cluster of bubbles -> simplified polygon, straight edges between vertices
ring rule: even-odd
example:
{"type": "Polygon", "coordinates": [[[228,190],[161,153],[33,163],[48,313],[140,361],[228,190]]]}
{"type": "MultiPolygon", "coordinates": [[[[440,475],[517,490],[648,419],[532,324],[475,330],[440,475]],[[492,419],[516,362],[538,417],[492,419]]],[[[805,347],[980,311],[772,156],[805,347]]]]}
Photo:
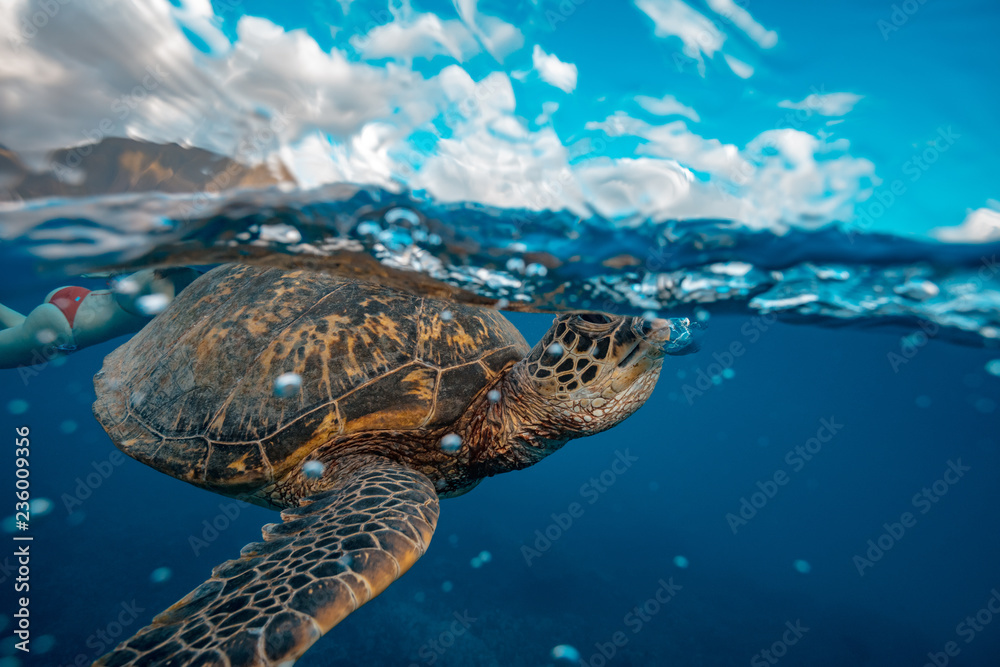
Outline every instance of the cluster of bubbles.
{"type": "MultiPolygon", "coordinates": [[[[41,497],[30,501],[29,506],[29,514],[32,519],[41,518],[51,513],[53,506],[52,501],[47,498],[41,497]]],[[[19,532],[17,525],[18,521],[15,515],[5,517],[0,525],[2,528],[3,532],[12,534],[19,532]]]]}
{"type": "Polygon", "coordinates": [[[302,380],[301,376],[295,373],[290,372],[279,375],[274,382],[274,395],[279,398],[287,398],[295,396],[299,394],[302,384],[302,380]]]}
{"type": "MultiPolygon", "coordinates": [[[[16,645],[19,640],[16,636],[12,635],[0,642],[0,663],[0,667],[21,667],[26,664],[14,655],[18,652],[16,645]]],[[[55,638],[51,635],[46,634],[31,638],[30,651],[32,655],[39,655],[47,653],[52,650],[56,643],[55,638]]],[[[5,630],[7,623],[7,617],[0,617],[0,630],[5,630]]],[[[39,664],[36,660],[30,664],[39,664]]]]}
{"type": "Polygon", "coordinates": [[[508,272],[516,274],[520,274],[529,277],[543,277],[547,275],[548,271],[547,267],[539,263],[526,263],[522,258],[516,257],[512,257],[507,261],[505,266],[508,272]]]}
{"type": "Polygon", "coordinates": [[[488,550],[483,550],[478,555],[471,559],[470,563],[472,568],[477,569],[488,563],[492,560],[492,555],[488,550]]]}

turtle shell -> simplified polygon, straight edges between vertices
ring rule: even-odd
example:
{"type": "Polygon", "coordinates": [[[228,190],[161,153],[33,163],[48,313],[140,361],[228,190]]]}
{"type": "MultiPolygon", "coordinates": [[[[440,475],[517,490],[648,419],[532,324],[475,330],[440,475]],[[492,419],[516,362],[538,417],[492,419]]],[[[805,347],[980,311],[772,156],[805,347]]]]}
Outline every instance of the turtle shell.
{"type": "Polygon", "coordinates": [[[306,271],[242,265],[222,265],[201,276],[133,338],[106,357],[102,370],[95,376],[95,415],[120,449],[137,460],[193,484],[232,494],[249,493],[281,477],[317,449],[336,439],[379,431],[438,431],[458,419],[478,393],[529,351],[524,339],[510,322],[495,310],[417,296],[371,283],[306,271]],[[277,377],[294,372],[302,381],[298,392],[282,398],[276,391],[277,377]]]}

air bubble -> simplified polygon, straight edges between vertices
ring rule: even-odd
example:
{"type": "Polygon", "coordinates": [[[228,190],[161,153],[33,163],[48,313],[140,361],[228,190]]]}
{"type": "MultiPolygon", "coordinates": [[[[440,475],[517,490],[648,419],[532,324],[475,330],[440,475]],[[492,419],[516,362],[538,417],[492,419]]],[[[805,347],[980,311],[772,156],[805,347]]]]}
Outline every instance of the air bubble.
{"type": "Polygon", "coordinates": [[[564,350],[561,344],[555,342],[546,347],[546,353],[552,356],[560,356],[563,354],[564,350]]]}
{"type": "Polygon", "coordinates": [[[440,315],[443,321],[449,321],[453,320],[453,313],[449,310],[443,310],[440,315]]]}
{"type": "Polygon", "coordinates": [[[484,549],[478,556],[482,563],[487,563],[491,562],[492,558],[492,553],[484,549]]]}
{"type": "Polygon", "coordinates": [[[508,299],[502,298],[497,300],[494,306],[496,310],[503,310],[509,307],[510,303],[508,299]]]}
{"type": "Polygon", "coordinates": [[[557,645],[552,649],[551,654],[552,658],[559,661],[564,661],[574,665],[580,664],[581,659],[581,655],[577,649],[570,645],[557,645]]]}
{"type": "Polygon", "coordinates": [[[987,414],[993,413],[996,409],[996,404],[992,399],[985,397],[979,397],[974,401],[974,406],[980,413],[987,414]]]}
{"type": "Polygon", "coordinates": [[[72,420],[66,420],[60,423],[60,431],[64,434],[68,435],[73,433],[77,430],[78,426],[76,422],[72,420]]]}
{"type": "Polygon", "coordinates": [[[413,225],[417,225],[420,224],[420,217],[413,211],[406,208],[397,207],[387,211],[384,217],[385,221],[391,224],[399,220],[405,220],[413,225]]]}
{"type": "Polygon", "coordinates": [[[55,638],[51,635],[41,635],[35,639],[31,644],[31,653],[42,654],[49,652],[54,646],[56,642],[55,638]]]}
{"type": "Polygon", "coordinates": [[[323,474],[325,470],[325,464],[317,460],[311,460],[304,463],[302,470],[305,477],[309,479],[319,479],[323,474]]]}
{"type": "Polygon", "coordinates": [[[274,396],[281,398],[286,398],[294,396],[298,394],[301,388],[302,382],[301,376],[295,373],[284,373],[277,378],[274,383],[274,396]]]}
{"type": "Polygon", "coordinates": [[[357,234],[365,236],[374,236],[381,233],[382,229],[378,224],[370,221],[366,221],[359,224],[356,229],[357,234]]]}
{"type": "Polygon", "coordinates": [[[35,517],[41,517],[50,513],[54,504],[49,499],[42,497],[30,501],[29,507],[31,515],[35,517]]]}
{"type": "Polygon", "coordinates": [[[167,581],[172,577],[172,570],[167,567],[161,567],[154,570],[150,575],[150,581],[155,584],[165,583],[167,581]]]}
{"type": "Polygon", "coordinates": [[[7,409],[10,414],[15,415],[20,415],[26,413],[30,407],[28,402],[22,399],[15,399],[7,402],[7,409]]]}
{"type": "Polygon", "coordinates": [[[678,555],[673,558],[673,564],[678,568],[682,569],[686,569],[689,565],[689,561],[684,555],[678,555]]]}
{"type": "Polygon", "coordinates": [[[498,403],[501,399],[501,391],[494,389],[488,392],[487,396],[488,400],[492,403],[498,403]]]}
{"type": "Polygon", "coordinates": [[[40,330],[35,334],[35,338],[38,343],[42,345],[47,345],[55,341],[58,336],[53,330],[45,328],[40,330]]]}
{"type": "Polygon", "coordinates": [[[445,453],[452,454],[456,452],[461,448],[462,442],[462,438],[458,435],[453,433],[449,433],[442,438],[440,442],[441,448],[445,453]]]}
{"type": "Polygon", "coordinates": [[[931,398],[925,395],[921,395],[916,397],[915,402],[916,406],[922,408],[928,408],[931,406],[932,402],[931,398]]]}
{"type": "Polygon", "coordinates": [[[521,273],[525,271],[525,263],[523,259],[517,258],[510,258],[506,263],[506,269],[511,272],[516,273],[521,273]]]}
{"type": "Polygon", "coordinates": [[[812,569],[810,563],[804,560],[799,559],[794,561],[793,565],[796,571],[800,573],[805,574],[809,573],[812,569]]]}
{"type": "Polygon", "coordinates": [[[724,368],[721,374],[723,378],[728,379],[732,379],[735,375],[735,371],[731,368],[724,368]]]}
{"type": "Polygon", "coordinates": [[[287,244],[297,244],[302,240],[302,236],[299,230],[287,224],[277,224],[273,225],[261,225],[259,235],[261,240],[287,244]]]}
{"type": "Polygon", "coordinates": [[[164,294],[156,293],[140,296],[135,303],[137,308],[143,315],[150,316],[154,316],[164,311],[168,306],[171,298],[164,294]]]}
{"type": "Polygon", "coordinates": [[[657,313],[651,310],[646,310],[642,315],[642,319],[647,322],[651,322],[659,317],[657,313]]]}
{"type": "Polygon", "coordinates": [[[443,592],[448,593],[452,591],[454,587],[452,581],[446,581],[442,583],[441,588],[443,592]]]}
{"type": "Polygon", "coordinates": [[[990,374],[995,376],[1000,377],[1000,359],[994,359],[987,362],[985,366],[985,370],[990,374]]]}
{"type": "Polygon", "coordinates": [[[525,268],[525,275],[531,277],[543,277],[547,275],[547,269],[544,265],[537,263],[530,263],[525,268]]]}
{"type": "Polygon", "coordinates": [[[140,289],[139,283],[133,279],[129,278],[122,278],[112,282],[112,290],[116,293],[124,295],[134,295],[138,293],[140,289]]]}

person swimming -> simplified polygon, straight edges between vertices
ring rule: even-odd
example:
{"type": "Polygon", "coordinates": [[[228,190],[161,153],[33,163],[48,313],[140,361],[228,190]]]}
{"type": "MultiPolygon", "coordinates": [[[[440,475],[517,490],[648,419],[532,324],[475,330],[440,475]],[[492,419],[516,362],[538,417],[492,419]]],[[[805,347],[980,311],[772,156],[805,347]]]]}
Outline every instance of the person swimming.
{"type": "Polygon", "coordinates": [[[26,316],[0,303],[0,368],[15,368],[41,364],[79,349],[139,330],[182,290],[201,274],[196,270],[186,267],[172,267],[164,269],[144,269],[130,275],[116,278],[114,288],[93,291],[77,286],[60,287],[49,293],[42,303],[26,316]]]}

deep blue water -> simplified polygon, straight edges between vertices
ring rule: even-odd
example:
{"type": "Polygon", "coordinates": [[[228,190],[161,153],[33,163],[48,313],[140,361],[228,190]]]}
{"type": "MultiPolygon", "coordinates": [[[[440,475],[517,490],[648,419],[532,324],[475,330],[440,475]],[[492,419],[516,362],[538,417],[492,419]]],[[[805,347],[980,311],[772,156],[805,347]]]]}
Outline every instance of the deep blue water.
{"type": "MultiPolygon", "coordinates": [[[[550,665],[553,646],[570,643],[595,667],[619,630],[627,640],[608,665],[756,665],[791,626],[801,628],[780,662],[798,665],[922,665],[953,640],[960,651],[952,665],[994,665],[1000,652],[1000,616],[977,631],[959,625],[982,610],[1000,585],[1000,539],[995,512],[1000,503],[997,415],[1000,380],[983,369],[996,352],[931,340],[895,371],[887,356],[900,350],[900,335],[803,327],[722,315],[710,318],[700,353],[668,359],[655,394],[639,412],[614,430],[572,443],[534,468],[488,480],[465,497],[445,501],[431,550],[406,576],[327,635],[299,665],[550,665]],[[861,576],[856,561],[906,511],[915,516],[910,526],[861,576]],[[712,376],[734,341],[746,351],[731,362],[731,376],[697,394],[700,371],[712,376]],[[952,463],[968,468],[933,504],[913,498],[942,478],[952,463]],[[826,422],[837,432],[806,461],[787,454],[812,439],[826,422]],[[675,587],[671,599],[646,617],[628,614],[657,594],[663,582],[675,587]],[[743,497],[763,505],[734,535],[725,515],[739,512],[743,497]],[[780,470],[788,476],[765,503],[752,495],[780,470]],[[523,550],[547,530],[558,538],[528,562],[523,550]],[[565,530],[552,527],[574,502],[584,509],[565,530]],[[608,474],[619,454],[636,461],[619,474],[608,474]],[[476,569],[469,562],[486,549],[492,561],[476,569]],[[809,563],[808,574],[795,569],[797,559],[809,563]],[[675,556],[687,558],[688,568],[676,567],[675,556]]],[[[20,663],[52,666],[88,662],[110,647],[103,635],[134,631],[206,578],[214,565],[237,554],[276,514],[246,505],[231,522],[232,501],[184,484],[126,458],[111,458],[116,449],[91,416],[92,375],[117,341],[90,348],[42,369],[23,386],[11,374],[5,375],[2,404],[19,397],[31,405],[24,415],[3,417],[4,431],[26,423],[32,430],[34,492],[53,501],[52,512],[32,525],[32,632],[55,638],[51,650],[20,663]],[[85,499],[77,486],[97,469],[108,473],[85,499]],[[165,583],[151,583],[150,573],[166,566],[173,574],[165,583]],[[64,502],[76,495],[81,500],[71,517],[64,502]],[[206,520],[224,527],[217,535],[204,532],[206,520]]],[[[549,316],[512,315],[529,341],[545,332],[549,316]]],[[[26,296],[11,307],[28,309],[34,300],[26,296]]],[[[12,654],[11,639],[3,640],[3,655],[12,654]]]]}

